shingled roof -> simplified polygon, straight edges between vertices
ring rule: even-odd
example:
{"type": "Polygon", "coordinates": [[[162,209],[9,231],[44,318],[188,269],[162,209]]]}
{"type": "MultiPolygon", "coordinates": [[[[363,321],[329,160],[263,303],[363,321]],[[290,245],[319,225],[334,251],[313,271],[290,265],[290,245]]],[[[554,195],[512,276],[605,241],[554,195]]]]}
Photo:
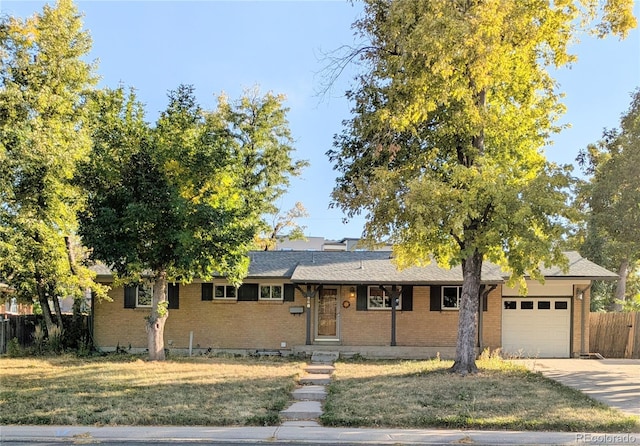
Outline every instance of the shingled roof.
{"type": "MultiPolygon", "coordinates": [[[[319,283],[362,284],[366,283],[387,284],[461,284],[463,280],[461,266],[449,269],[441,268],[434,262],[424,267],[414,267],[398,270],[391,257],[391,251],[253,251],[249,253],[250,265],[247,279],[288,279],[295,283],[319,283]]],[[[594,280],[615,280],[617,275],[594,263],[581,257],[577,252],[566,252],[569,262],[569,269],[565,273],[560,267],[543,268],[542,272],[547,279],[578,278],[594,280]]],[[[497,265],[484,261],[481,276],[482,283],[492,284],[504,282],[508,277],[497,265]]],[[[103,265],[98,265],[93,268],[103,279],[110,274],[109,269],[103,265]]]]}
{"type": "MultiPolygon", "coordinates": [[[[319,252],[310,260],[305,258],[296,268],[290,280],[299,283],[332,283],[357,284],[374,282],[378,284],[389,284],[408,283],[415,284],[440,283],[462,283],[462,271],[460,267],[445,269],[438,267],[435,262],[423,267],[414,267],[398,270],[390,257],[390,252],[365,251],[361,252],[319,252]]],[[[482,271],[482,281],[486,283],[501,283],[503,279],[499,271],[486,264],[482,271]]]]}
{"type": "Polygon", "coordinates": [[[542,274],[548,279],[559,278],[588,278],[592,280],[614,280],[618,278],[618,275],[584,258],[578,252],[572,251],[563,253],[567,256],[569,262],[568,271],[564,272],[560,267],[555,266],[541,269],[542,274]]]}
{"type": "MultiPolygon", "coordinates": [[[[250,253],[251,262],[248,278],[287,278],[296,283],[333,283],[354,284],[367,283],[388,284],[409,283],[414,284],[463,283],[461,266],[449,269],[441,268],[434,262],[424,267],[414,267],[398,270],[392,260],[388,251],[357,251],[339,252],[317,251],[262,251],[250,253]]],[[[584,278],[594,280],[614,280],[617,275],[594,263],[581,257],[577,252],[566,252],[569,262],[569,268],[566,273],[560,267],[543,268],[542,272],[546,278],[584,278]]],[[[489,262],[484,262],[481,277],[482,283],[502,283],[508,278],[498,266],[489,262]]]]}

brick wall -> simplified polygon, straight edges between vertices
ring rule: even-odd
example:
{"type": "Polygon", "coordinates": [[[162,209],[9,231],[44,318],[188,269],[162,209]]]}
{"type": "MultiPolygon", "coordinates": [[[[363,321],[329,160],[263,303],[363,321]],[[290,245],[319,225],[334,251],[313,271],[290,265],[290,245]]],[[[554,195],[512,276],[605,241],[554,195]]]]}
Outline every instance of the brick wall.
{"type": "MultiPolygon", "coordinates": [[[[396,341],[398,346],[456,346],[458,322],[458,311],[445,310],[439,311],[430,311],[430,286],[415,286],[413,292],[413,311],[398,311],[396,318],[396,341]]],[[[387,310],[379,310],[357,311],[354,301],[347,309],[341,308],[342,330],[342,345],[389,345],[391,338],[391,312],[387,310]]],[[[501,302],[500,287],[490,293],[488,300],[488,311],[483,312],[484,333],[483,342],[485,346],[494,349],[500,346],[501,340],[501,302]]],[[[343,287],[342,298],[348,299],[347,287],[343,287]]]]}
{"type": "MultiPolygon", "coordinates": [[[[201,284],[197,283],[180,287],[179,309],[171,310],[165,328],[165,347],[184,349],[189,348],[189,334],[193,330],[193,348],[264,349],[280,349],[283,341],[288,348],[306,343],[306,314],[292,315],[289,311],[290,306],[305,306],[307,300],[296,290],[294,302],[271,302],[201,301],[201,284]]],[[[413,294],[413,311],[398,311],[396,322],[396,341],[398,346],[415,346],[450,347],[456,344],[458,311],[430,311],[429,299],[430,291],[429,286],[415,286],[413,294]]],[[[149,313],[149,308],[125,309],[123,288],[115,288],[108,293],[114,302],[95,302],[95,312],[94,333],[96,345],[105,348],[123,347],[146,348],[147,342],[144,317],[149,313]]],[[[341,341],[341,345],[368,346],[389,346],[391,339],[391,310],[357,311],[355,297],[351,295],[351,286],[338,286],[338,313],[341,341]]],[[[501,341],[501,305],[500,286],[489,295],[487,312],[483,312],[484,334],[483,340],[485,347],[497,348],[501,341]]],[[[315,310],[312,298],[312,339],[315,334],[315,310]]]]}
{"type": "MultiPolygon", "coordinates": [[[[305,343],[305,315],[292,315],[289,311],[290,306],[302,306],[305,302],[300,294],[296,293],[295,302],[271,302],[201,301],[201,284],[196,283],[180,287],[179,309],[170,310],[165,329],[165,347],[170,348],[179,348],[184,349],[189,347],[189,333],[193,331],[193,348],[267,349],[279,349],[282,342],[287,342],[287,347],[305,343]]],[[[146,348],[147,342],[144,319],[149,313],[149,308],[124,309],[124,293],[122,288],[115,288],[108,293],[114,302],[96,302],[94,330],[95,341],[98,346],[111,348],[120,345],[121,347],[146,348]]]]}
{"type": "Polygon", "coordinates": [[[483,313],[483,347],[494,350],[500,347],[502,342],[502,286],[498,284],[497,288],[490,292],[487,301],[487,311],[483,313]]]}
{"type": "Polygon", "coordinates": [[[582,316],[582,309],[584,304],[586,311],[584,329],[585,334],[584,343],[584,353],[589,353],[589,323],[590,301],[590,288],[586,284],[575,286],[576,290],[573,300],[573,308],[572,321],[573,331],[571,356],[576,357],[580,355],[583,325],[582,316]],[[578,289],[584,289],[587,288],[583,293],[583,299],[577,299],[578,289]]]}

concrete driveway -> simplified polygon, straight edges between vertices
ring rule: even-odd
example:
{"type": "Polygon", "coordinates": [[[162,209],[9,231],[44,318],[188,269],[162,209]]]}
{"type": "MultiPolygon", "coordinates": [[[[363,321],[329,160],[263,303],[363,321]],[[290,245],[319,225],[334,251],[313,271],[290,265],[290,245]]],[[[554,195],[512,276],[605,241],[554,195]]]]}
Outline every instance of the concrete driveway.
{"type": "Polygon", "coordinates": [[[555,380],[565,385],[579,390],[593,398],[630,415],[640,416],[640,359],[606,359],[602,360],[592,359],[527,359],[516,361],[522,363],[535,372],[540,372],[545,376],[555,380]]]}

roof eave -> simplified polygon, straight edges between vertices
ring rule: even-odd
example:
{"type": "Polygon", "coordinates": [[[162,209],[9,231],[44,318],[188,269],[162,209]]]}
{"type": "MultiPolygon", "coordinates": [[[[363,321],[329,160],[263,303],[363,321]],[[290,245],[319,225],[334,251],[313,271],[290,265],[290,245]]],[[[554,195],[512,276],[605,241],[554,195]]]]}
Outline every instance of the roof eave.
{"type": "Polygon", "coordinates": [[[594,280],[609,281],[613,281],[618,280],[619,276],[615,275],[616,276],[544,276],[545,280],[594,280]]]}
{"type": "MultiPolygon", "coordinates": [[[[412,285],[419,286],[442,285],[462,285],[464,281],[458,280],[442,280],[416,281],[412,280],[394,281],[390,281],[370,280],[366,281],[358,280],[333,280],[321,279],[317,280],[307,279],[292,279],[291,282],[295,284],[314,284],[349,285],[412,285]]],[[[480,284],[487,285],[498,285],[504,283],[504,280],[483,280],[480,284]]]]}

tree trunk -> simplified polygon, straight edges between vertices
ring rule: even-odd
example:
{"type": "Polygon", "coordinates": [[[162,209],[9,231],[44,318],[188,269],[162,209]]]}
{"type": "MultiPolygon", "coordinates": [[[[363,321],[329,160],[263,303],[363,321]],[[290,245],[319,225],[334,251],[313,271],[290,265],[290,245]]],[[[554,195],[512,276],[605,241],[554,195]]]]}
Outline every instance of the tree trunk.
{"type": "Polygon", "coordinates": [[[450,371],[464,375],[478,371],[475,361],[476,357],[476,352],[475,348],[477,342],[479,297],[483,256],[476,250],[473,254],[468,257],[462,262],[463,278],[462,293],[459,304],[459,313],[458,332],[455,361],[450,371]]]}
{"type": "Polygon", "coordinates": [[[77,272],[75,266],[75,256],[72,245],[71,240],[69,236],[65,236],[64,239],[67,255],[68,260],[71,273],[75,276],[77,276],[77,272]]]}
{"type": "MultiPolygon", "coordinates": [[[[69,335],[76,347],[79,348],[81,343],[82,331],[81,306],[82,298],[74,298],[73,306],[72,309],[73,313],[69,335]]],[[[64,239],[70,270],[72,275],[77,276],[76,261],[70,236],[65,236],[64,239]]]]}
{"type": "Polygon", "coordinates": [[[36,289],[43,316],[45,323],[45,327],[47,331],[47,336],[51,331],[51,329],[55,326],[50,308],[47,294],[43,285],[37,283],[36,289]]]}
{"type": "Polygon", "coordinates": [[[72,310],[72,318],[68,333],[70,339],[73,344],[76,348],[80,348],[83,344],[83,342],[87,342],[89,340],[83,339],[83,322],[81,310],[82,300],[80,299],[74,299],[72,310]]]}
{"type": "Polygon", "coordinates": [[[61,311],[60,302],[58,296],[55,295],[54,287],[50,287],[50,290],[49,295],[53,304],[56,317],[56,323],[58,327],[62,330],[64,328],[63,325],[62,313],[61,311]]]}
{"type": "Polygon", "coordinates": [[[147,325],[149,360],[154,361],[161,361],[165,360],[164,343],[164,328],[168,315],[167,284],[166,271],[162,270],[157,274],[153,289],[152,304],[151,313],[148,319],[147,325]]]}
{"type": "Polygon", "coordinates": [[[623,259],[619,268],[618,273],[619,277],[617,282],[614,297],[614,302],[613,307],[614,311],[619,312],[623,311],[623,305],[625,300],[626,294],[626,283],[628,272],[629,265],[629,261],[626,257],[625,259],[623,259]]]}

